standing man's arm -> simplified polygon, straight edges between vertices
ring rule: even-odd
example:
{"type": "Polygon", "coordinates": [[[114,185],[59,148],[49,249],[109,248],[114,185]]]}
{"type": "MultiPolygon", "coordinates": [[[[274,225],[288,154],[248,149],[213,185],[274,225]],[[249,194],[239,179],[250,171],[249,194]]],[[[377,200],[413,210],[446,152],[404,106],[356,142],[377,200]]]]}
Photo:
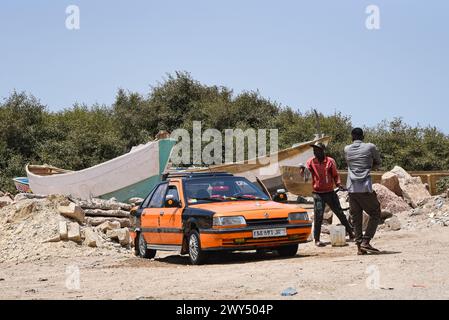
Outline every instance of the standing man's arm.
{"type": "Polygon", "coordinates": [[[381,159],[380,154],[376,146],[373,143],[373,146],[371,150],[372,151],[373,161],[373,169],[377,169],[381,164],[381,159]]]}
{"type": "Polygon", "coordinates": [[[337,170],[337,166],[335,160],[332,160],[331,171],[332,177],[336,186],[339,188],[341,188],[341,180],[339,174],[337,170]]]}

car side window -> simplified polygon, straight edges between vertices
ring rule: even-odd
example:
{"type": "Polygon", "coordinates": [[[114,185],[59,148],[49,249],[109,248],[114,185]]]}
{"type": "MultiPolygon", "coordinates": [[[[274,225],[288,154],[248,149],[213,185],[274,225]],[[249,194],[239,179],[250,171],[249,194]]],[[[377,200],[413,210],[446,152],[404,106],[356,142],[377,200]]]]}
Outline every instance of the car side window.
{"type": "Polygon", "coordinates": [[[151,208],[161,208],[163,205],[164,199],[165,193],[166,195],[167,187],[168,186],[166,183],[158,186],[153,195],[150,201],[149,206],[151,208]]]}
{"type": "Polygon", "coordinates": [[[151,199],[153,194],[154,194],[154,189],[153,192],[152,190],[145,200],[142,203],[141,208],[147,208],[149,205],[149,203],[151,199]]]}
{"type": "Polygon", "coordinates": [[[174,200],[179,201],[179,194],[176,186],[169,186],[166,197],[168,199],[170,197],[174,200]]]}

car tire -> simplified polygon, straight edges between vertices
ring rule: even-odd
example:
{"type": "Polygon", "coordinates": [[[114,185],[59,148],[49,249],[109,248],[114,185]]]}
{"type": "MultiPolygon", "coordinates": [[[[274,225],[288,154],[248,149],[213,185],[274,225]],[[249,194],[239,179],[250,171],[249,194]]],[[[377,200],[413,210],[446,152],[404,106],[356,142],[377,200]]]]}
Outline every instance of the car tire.
{"type": "Polygon", "coordinates": [[[149,259],[154,258],[156,254],[156,250],[150,249],[147,248],[147,243],[145,239],[144,238],[143,233],[139,233],[137,244],[137,250],[138,254],[140,257],[149,259]]]}
{"type": "Polygon", "coordinates": [[[283,257],[292,257],[296,255],[298,250],[298,244],[294,244],[296,245],[290,245],[279,247],[277,250],[278,254],[283,257]]]}
{"type": "Polygon", "coordinates": [[[206,260],[207,256],[208,256],[206,252],[202,251],[201,246],[200,237],[198,231],[194,230],[190,232],[188,239],[188,243],[189,259],[191,264],[194,265],[198,265],[203,264],[206,260]]]}

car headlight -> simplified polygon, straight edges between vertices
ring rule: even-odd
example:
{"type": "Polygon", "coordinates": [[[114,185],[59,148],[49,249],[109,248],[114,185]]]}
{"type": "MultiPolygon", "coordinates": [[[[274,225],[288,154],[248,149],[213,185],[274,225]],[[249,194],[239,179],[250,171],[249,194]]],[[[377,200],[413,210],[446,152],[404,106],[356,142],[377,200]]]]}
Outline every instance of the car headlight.
{"type": "Polygon", "coordinates": [[[221,216],[219,217],[214,217],[213,220],[213,225],[216,226],[223,226],[242,225],[246,225],[246,222],[244,217],[242,216],[221,216]]]}
{"type": "Polygon", "coordinates": [[[304,221],[305,220],[309,220],[309,217],[307,212],[303,212],[299,213],[289,213],[289,221],[296,221],[300,220],[304,221]]]}

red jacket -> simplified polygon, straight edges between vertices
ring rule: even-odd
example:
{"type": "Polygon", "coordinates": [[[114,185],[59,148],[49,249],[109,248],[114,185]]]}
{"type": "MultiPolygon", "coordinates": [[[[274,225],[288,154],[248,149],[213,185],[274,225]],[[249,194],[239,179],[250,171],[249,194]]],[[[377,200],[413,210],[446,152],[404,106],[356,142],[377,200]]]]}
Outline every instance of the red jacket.
{"type": "Polygon", "coordinates": [[[309,170],[311,172],[313,185],[313,192],[319,193],[332,192],[334,188],[334,182],[337,187],[341,185],[340,177],[337,171],[337,167],[336,163],[334,159],[326,156],[323,162],[320,163],[317,158],[313,157],[308,160],[306,166],[309,170]]]}

